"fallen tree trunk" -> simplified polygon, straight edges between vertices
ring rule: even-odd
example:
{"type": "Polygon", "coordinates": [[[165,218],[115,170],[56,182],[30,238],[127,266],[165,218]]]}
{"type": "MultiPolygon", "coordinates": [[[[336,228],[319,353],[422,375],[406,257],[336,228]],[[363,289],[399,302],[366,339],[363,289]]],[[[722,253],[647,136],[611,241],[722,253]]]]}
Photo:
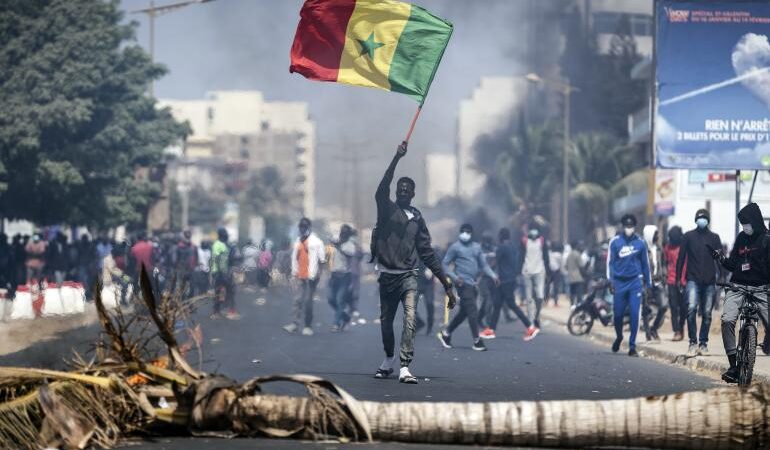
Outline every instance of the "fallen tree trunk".
{"type": "MultiPolygon", "coordinates": [[[[365,413],[374,440],[440,444],[505,445],[513,446],[583,448],[588,446],[627,447],[644,447],[666,449],[747,449],[770,448],[767,401],[770,395],[770,387],[761,385],[747,390],[724,388],[657,397],[599,401],[498,402],[484,403],[446,403],[410,402],[385,403],[364,401],[356,402],[365,413]]],[[[275,436],[309,437],[304,432],[319,416],[306,398],[266,395],[255,395],[238,399],[232,410],[241,426],[240,434],[248,434],[269,427],[286,431],[275,436]]]]}
{"type": "MultiPolygon", "coordinates": [[[[103,307],[97,288],[96,301],[105,336],[91,362],[79,356],[75,360],[76,372],[0,367],[0,448],[34,449],[54,445],[75,448],[87,445],[110,447],[124,435],[148,430],[162,423],[178,431],[184,426],[190,434],[227,437],[269,436],[348,441],[395,441],[415,443],[577,448],[594,447],[640,447],[689,450],[702,449],[722,450],[770,448],[769,413],[770,385],[757,385],[747,390],[724,388],[656,397],[599,401],[452,403],[405,402],[391,403],[360,401],[328,381],[310,375],[280,375],[256,378],[241,385],[225,376],[200,373],[185,361],[174,334],[178,319],[188,313],[189,306],[166,294],[157,303],[149,285],[149,278],[143,273],[143,302],[151,317],[126,317],[120,310],[110,313],[103,307]],[[275,381],[300,383],[308,389],[308,398],[264,394],[262,385],[275,381]],[[152,352],[148,343],[162,344],[168,351],[164,356],[152,352]]],[[[199,331],[189,333],[196,346],[201,340],[199,331]]]]}

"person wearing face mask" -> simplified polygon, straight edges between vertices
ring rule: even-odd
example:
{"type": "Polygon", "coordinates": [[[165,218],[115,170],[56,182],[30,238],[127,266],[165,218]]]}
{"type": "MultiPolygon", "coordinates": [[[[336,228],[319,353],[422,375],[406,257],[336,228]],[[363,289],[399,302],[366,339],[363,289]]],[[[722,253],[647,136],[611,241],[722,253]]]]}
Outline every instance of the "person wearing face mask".
{"type": "Polygon", "coordinates": [[[472,241],[473,227],[469,224],[463,224],[460,229],[458,240],[449,247],[442,263],[443,269],[457,287],[460,300],[460,309],[446,328],[437,334],[438,339],[445,348],[452,348],[451,339],[451,333],[467,318],[473,341],[472,349],[478,351],[486,351],[486,347],[479,336],[478,306],[477,302],[478,288],[478,279],[483,273],[491,279],[496,287],[500,284],[498,276],[490,267],[480,244],[472,241]]]}
{"type": "Polygon", "coordinates": [[[299,282],[300,290],[299,296],[295,297],[293,305],[293,322],[284,326],[284,330],[290,333],[296,332],[303,323],[302,335],[311,337],[314,333],[312,328],[313,310],[313,298],[320,276],[321,265],[326,263],[324,243],[312,231],[312,224],[309,218],[302,218],[298,225],[299,236],[292,247],[291,264],[291,275],[299,282]]]}
{"type": "MultiPolygon", "coordinates": [[[[739,211],[738,218],[743,230],[738,235],[728,258],[717,248],[713,249],[712,256],[726,269],[731,273],[731,283],[754,287],[761,287],[770,284],[768,280],[768,260],[767,229],[759,206],[755,203],[750,203],[739,211]]],[[[739,371],[736,362],[737,353],[735,327],[742,301],[742,294],[731,291],[726,294],[721,320],[721,327],[723,343],[730,367],[722,376],[723,381],[730,383],[738,383],[739,371]]],[[[761,317],[766,327],[768,322],[768,308],[766,291],[755,294],[762,301],[756,304],[759,308],[761,317]]]]}
{"type": "Polygon", "coordinates": [[[671,309],[671,315],[672,329],[674,333],[672,341],[677,342],[683,340],[683,333],[687,307],[686,301],[680,288],[680,285],[684,285],[685,281],[681,278],[677,281],[676,265],[681,248],[683,237],[682,227],[674,226],[668,231],[668,240],[663,253],[666,266],[666,280],[669,304],[671,309]]]}
{"type": "Polygon", "coordinates": [[[374,378],[383,379],[393,374],[395,361],[395,340],[393,324],[399,304],[403,305],[403,328],[399,356],[400,363],[399,382],[417,385],[418,379],[410,373],[409,368],[413,358],[416,323],[416,311],[419,290],[417,276],[420,260],[431,271],[442,284],[447,294],[449,309],[453,308],[456,302],[451,281],[445,274],[431,244],[431,238],[425,221],[419,210],[410,205],[415,193],[415,181],[404,176],[396,182],[396,202],[390,200],[390,187],[397,164],[407,154],[407,141],[400,144],[377,189],[375,196],[377,211],[376,227],[373,231],[371,248],[372,260],[377,262],[375,268],[380,274],[378,279],[380,299],[380,322],[385,358],[375,373],[374,378]]]}
{"type": "Polygon", "coordinates": [[[652,288],[652,281],[647,246],[643,240],[634,232],[637,222],[635,216],[626,213],[621,220],[623,231],[610,241],[607,263],[607,278],[610,282],[610,289],[614,296],[613,307],[613,315],[616,338],[611,348],[614,353],[618,352],[623,338],[623,321],[626,309],[630,309],[630,317],[629,356],[638,357],[636,349],[636,338],[639,327],[639,316],[644,287],[652,288]]]}
{"type": "Polygon", "coordinates": [[[683,275],[686,283],[685,288],[685,297],[687,301],[687,323],[689,342],[688,357],[708,354],[708,338],[716,292],[717,265],[712,258],[711,249],[720,249],[722,245],[719,235],[709,230],[710,214],[706,209],[699,209],[695,216],[696,228],[685,233],[677,260],[675,280],[681,280],[683,275]],[[698,334],[696,318],[699,310],[702,317],[700,331],[698,334]]]}
{"type": "Polygon", "coordinates": [[[529,227],[528,235],[522,238],[522,246],[521,263],[525,294],[527,315],[534,326],[540,328],[539,316],[545,296],[545,287],[546,281],[549,276],[549,247],[547,242],[544,237],[540,235],[539,227],[534,224],[529,227]]]}
{"type": "Polygon", "coordinates": [[[648,257],[651,267],[651,273],[653,281],[653,286],[648,292],[642,310],[642,325],[645,332],[647,341],[660,341],[658,331],[664,320],[669,307],[668,300],[664,292],[663,281],[663,266],[662,253],[658,244],[658,228],[654,225],[646,225],[643,229],[643,235],[648,251],[648,257]],[[651,306],[657,306],[656,316],[652,316],[652,310],[651,306]]]}

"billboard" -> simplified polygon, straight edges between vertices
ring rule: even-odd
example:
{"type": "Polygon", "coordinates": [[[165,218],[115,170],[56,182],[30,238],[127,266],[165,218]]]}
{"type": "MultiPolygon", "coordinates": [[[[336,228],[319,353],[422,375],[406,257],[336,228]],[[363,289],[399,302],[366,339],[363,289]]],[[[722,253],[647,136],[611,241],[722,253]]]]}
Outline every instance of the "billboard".
{"type": "Polygon", "coordinates": [[[654,210],[655,214],[661,216],[672,216],[675,212],[676,195],[677,179],[676,181],[677,171],[670,169],[656,169],[655,172],[654,210]]]}
{"type": "Polygon", "coordinates": [[[723,2],[693,2],[658,0],[656,4],[656,35],[655,52],[656,108],[653,127],[657,166],[666,168],[744,170],[770,169],[770,3],[729,1],[723,2]]]}

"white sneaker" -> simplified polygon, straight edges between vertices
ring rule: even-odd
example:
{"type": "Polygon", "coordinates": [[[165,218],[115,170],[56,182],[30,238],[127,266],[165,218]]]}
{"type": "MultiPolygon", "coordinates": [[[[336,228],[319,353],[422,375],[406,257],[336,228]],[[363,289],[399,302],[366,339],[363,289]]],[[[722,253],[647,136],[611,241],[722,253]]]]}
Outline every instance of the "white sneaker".
{"type": "Polygon", "coordinates": [[[401,367],[400,370],[399,376],[399,380],[401,383],[412,384],[418,384],[418,379],[410,373],[408,367],[401,367]]]}
{"type": "Polygon", "coordinates": [[[312,328],[308,327],[304,327],[302,331],[302,335],[305,336],[312,336],[314,333],[312,328]]]}
{"type": "Polygon", "coordinates": [[[286,332],[290,333],[294,333],[297,331],[298,327],[296,324],[292,323],[290,324],[288,324],[282,327],[286,332]]]}

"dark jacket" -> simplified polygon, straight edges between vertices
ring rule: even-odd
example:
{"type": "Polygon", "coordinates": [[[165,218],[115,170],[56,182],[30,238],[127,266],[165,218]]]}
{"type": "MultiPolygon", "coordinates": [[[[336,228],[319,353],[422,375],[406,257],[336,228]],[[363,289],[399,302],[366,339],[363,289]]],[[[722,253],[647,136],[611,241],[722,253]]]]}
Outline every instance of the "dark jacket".
{"type": "Polygon", "coordinates": [[[686,268],[685,277],[686,281],[692,281],[701,284],[713,284],[716,282],[717,266],[711,254],[712,249],[721,249],[721,241],[719,235],[713,232],[707,228],[701,229],[696,228],[685,233],[681,249],[678,256],[676,268],[676,280],[681,279],[685,263],[687,264],[686,268]]]}
{"type": "Polygon", "coordinates": [[[523,259],[521,256],[521,248],[513,241],[507,241],[498,245],[496,252],[497,268],[499,278],[501,283],[515,282],[518,276],[521,272],[521,266],[523,259]]]}
{"type": "Polygon", "coordinates": [[[723,266],[732,273],[731,282],[751,286],[762,286],[770,283],[768,279],[768,260],[767,230],[760,210],[756,203],[751,203],[739,211],[738,217],[741,223],[750,223],[754,231],[751,236],[743,232],[739,233],[728,258],[722,262],[723,266]]]}
{"type": "Polygon", "coordinates": [[[433,272],[443,285],[447,283],[441,264],[432,247],[431,238],[424,219],[419,210],[413,207],[408,208],[413,217],[409,219],[404,211],[394,202],[390,198],[389,186],[392,180],[395,164],[391,163],[376,192],[375,196],[377,207],[377,223],[372,238],[372,246],[373,256],[381,268],[393,270],[418,270],[420,259],[433,272]]]}

